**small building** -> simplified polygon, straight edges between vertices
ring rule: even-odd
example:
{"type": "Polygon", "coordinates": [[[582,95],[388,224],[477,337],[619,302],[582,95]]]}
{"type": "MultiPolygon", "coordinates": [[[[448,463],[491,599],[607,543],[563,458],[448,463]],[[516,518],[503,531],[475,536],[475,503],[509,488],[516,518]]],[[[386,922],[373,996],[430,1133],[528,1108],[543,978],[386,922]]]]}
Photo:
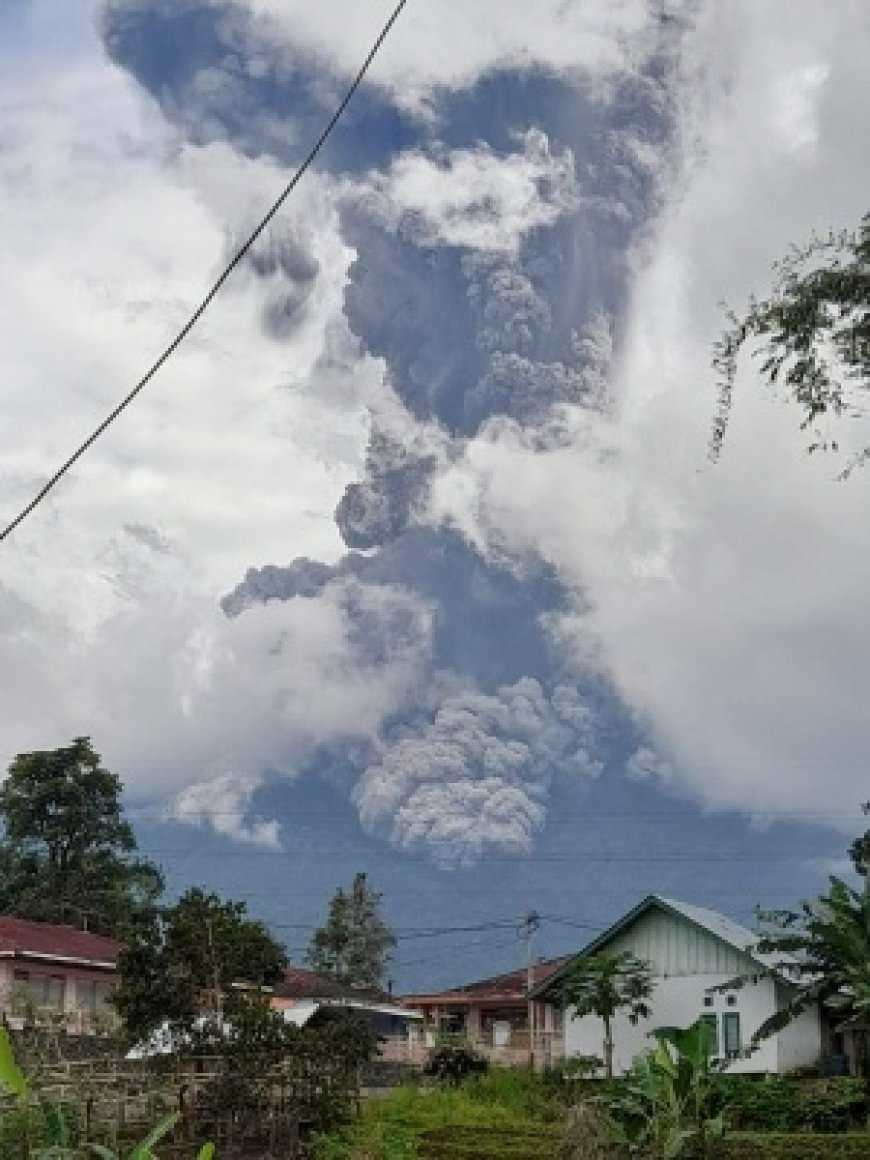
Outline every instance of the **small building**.
{"type": "Polygon", "coordinates": [[[422,1022],[422,1016],[404,1007],[389,993],[378,990],[352,988],[317,972],[291,966],[286,969],[283,978],[274,985],[270,994],[271,1009],[281,1012],[287,1022],[303,1026],[319,1011],[328,1008],[338,1008],[351,1011],[365,1021],[377,1035],[392,1044],[412,1042],[412,1033],[422,1022]]]}
{"type": "MultiPolygon", "coordinates": [[[[433,1047],[439,1038],[454,1036],[461,1038],[487,1057],[504,1063],[527,1062],[532,1055],[543,1061],[551,1060],[553,1040],[561,1040],[562,1008],[549,1002],[529,1002],[528,987],[529,970],[523,968],[441,992],[403,995],[402,1004],[421,1013],[424,1018],[424,1046],[433,1047]]],[[[540,986],[569,960],[563,958],[536,962],[531,969],[532,987],[540,986]]]]}
{"type": "MultiPolygon", "coordinates": [[[[655,988],[649,1002],[651,1016],[633,1026],[624,1012],[618,1012],[613,1023],[614,1074],[624,1074],[637,1054],[651,1046],[649,1032],[661,1026],[689,1026],[699,1018],[708,1020],[713,1031],[714,1053],[729,1071],[755,1073],[787,1072],[800,1068],[817,1066],[830,1058],[834,1045],[827,1015],[816,1006],[806,1010],[779,1032],[750,1051],[752,1036],[767,1019],[784,1008],[797,992],[795,982],[783,971],[781,958],[762,954],[756,948],[759,936],[715,911],[651,894],[570,960],[533,993],[537,1000],[561,1007],[561,984],[566,972],[578,958],[599,953],[616,954],[627,951],[651,965],[655,988]]],[[[593,1015],[573,1019],[569,1009],[564,1017],[564,1052],[566,1056],[603,1056],[602,1021],[593,1015]]]]}
{"type": "Polygon", "coordinates": [[[109,1000],[119,981],[117,963],[120,946],[117,940],[67,926],[44,923],[8,916],[0,916],[0,1015],[10,1027],[19,1028],[27,1024],[52,1025],[74,1033],[92,1032],[116,1021],[109,1000]]]}

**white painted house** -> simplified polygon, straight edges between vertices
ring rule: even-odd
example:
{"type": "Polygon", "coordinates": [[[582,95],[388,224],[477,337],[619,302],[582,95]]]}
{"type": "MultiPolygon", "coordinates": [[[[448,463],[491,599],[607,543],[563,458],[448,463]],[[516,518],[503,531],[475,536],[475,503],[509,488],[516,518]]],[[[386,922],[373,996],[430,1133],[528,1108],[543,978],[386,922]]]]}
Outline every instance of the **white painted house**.
{"type": "MultiPolygon", "coordinates": [[[[591,943],[532,994],[553,1003],[560,1002],[560,981],[578,957],[599,953],[629,952],[650,964],[656,985],[649,1003],[652,1015],[634,1026],[622,1011],[613,1019],[614,1074],[624,1074],[635,1055],[651,1046],[650,1031],[665,1026],[687,1027],[702,1016],[715,1027],[716,1056],[733,1072],[782,1072],[813,1065],[831,1054],[830,1034],[823,1014],[816,1008],[810,1009],[750,1053],[752,1034],[794,994],[795,988],[771,958],[754,950],[758,936],[716,912],[652,894],[591,943]],[[723,992],[710,990],[740,977],[744,985],[723,992]]],[[[603,1024],[595,1015],[572,1019],[568,1010],[564,1020],[564,1056],[603,1056],[603,1024]]]]}

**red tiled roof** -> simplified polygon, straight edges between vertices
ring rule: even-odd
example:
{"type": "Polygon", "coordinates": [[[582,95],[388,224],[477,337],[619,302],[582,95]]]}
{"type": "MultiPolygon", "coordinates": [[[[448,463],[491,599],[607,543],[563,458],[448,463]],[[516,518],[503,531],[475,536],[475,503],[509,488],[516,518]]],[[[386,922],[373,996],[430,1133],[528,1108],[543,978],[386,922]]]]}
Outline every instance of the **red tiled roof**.
{"type": "Polygon", "coordinates": [[[115,966],[121,945],[114,939],[66,926],[44,923],[8,916],[0,916],[0,957],[42,958],[67,961],[82,965],[115,966]]]}
{"type": "Polygon", "coordinates": [[[382,1003],[395,1003],[394,998],[385,992],[352,988],[339,982],[332,978],[310,970],[292,966],[286,969],[283,979],[274,986],[272,993],[274,997],[289,999],[344,998],[363,998],[382,1003]]]}
{"type": "MultiPolygon", "coordinates": [[[[437,993],[403,995],[400,1001],[406,1006],[418,1006],[439,1003],[470,1006],[486,1002],[513,1003],[524,1003],[526,999],[527,972],[524,967],[514,971],[488,978],[448,991],[437,993]]],[[[538,962],[532,966],[533,987],[541,984],[573,956],[564,956],[557,959],[538,962]]]]}

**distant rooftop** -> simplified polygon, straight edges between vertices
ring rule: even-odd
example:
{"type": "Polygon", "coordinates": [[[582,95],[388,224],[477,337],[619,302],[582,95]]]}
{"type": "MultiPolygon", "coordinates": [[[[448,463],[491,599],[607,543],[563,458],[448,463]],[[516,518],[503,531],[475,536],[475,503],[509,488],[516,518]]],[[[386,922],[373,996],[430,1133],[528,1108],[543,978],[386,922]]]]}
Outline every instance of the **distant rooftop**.
{"type": "MultiPolygon", "coordinates": [[[[405,994],[400,999],[406,1005],[423,1005],[440,1002],[458,1005],[472,1005],[487,1001],[491,1002],[514,1003],[524,1002],[526,998],[527,968],[519,968],[513,971],[494,976],[443,992],[405,994]]],[[[573,956],[563,956],[556,959],[539,961],[532,966],[532,986],[539,986],[564,965],[573,956]]]]}
{"type": "Polygon", "coordinates": [[[114,939],[63,925],[50,924],[9,916],[0,916],[0,958],[38,959],[106,969],[116,969],[120,944],[114,939]]]}
{"type": "Polygon", "coordinates": [[[394,1001],[388,993],[375,989],[358,989],[339,982],[329,976],[310,970],[290,965],[285,971],[283,978],[275,984],[272,990],[273,997],[277,998],[298,1000],[305,999],[365,999],[381,1003],[390,1003],[394,1001]]]}

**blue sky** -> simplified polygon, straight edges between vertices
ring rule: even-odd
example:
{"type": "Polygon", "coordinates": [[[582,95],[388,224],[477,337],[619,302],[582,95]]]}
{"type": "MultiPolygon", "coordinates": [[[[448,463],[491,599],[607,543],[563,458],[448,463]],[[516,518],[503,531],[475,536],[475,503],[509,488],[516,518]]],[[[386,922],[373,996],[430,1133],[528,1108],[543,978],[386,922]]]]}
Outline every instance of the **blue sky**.
{"type": "MultiPolygon", "coordinates": [[[[547,915],[538,952],[565,952],[653,889],[748,919],[754,904],[786,904],[819,887],[842,854],[866,794],[867,548],[861,533],[867,473],[836,485],[837,464],[807,455],[797,416],[742,367],[732,430],[720,465],[706,459],[717,388],[709,363],[725,300],[740,306],[791,241],[858,221],[870,163],[853,144],[866,136],[867,84],[855,29],[869,21],[863,4],[778,6],[622,3],[502,5],[497,29],[483,0],[444,10],[412,1],[327,150],[177,357],[60,489],[6,544],[0,592],[0,748],[4,757],[87,733],[124,780],[144,848],[165,865],[173,890],[196,880],[249,902],[297,952],[337,884],[369,871],[403,940],[394,971],[399,988],[444,985],[511,966],[521,950],[511,924],[531,907],[547,915]],[[507,925],[422,939],[420,926],[477,926],[507,925]]],[[[293,171],[389,12],[386,4],[123,0],[63,6],[37,0],[0,9],[0,232],[7,257],[0,289],[0,337],[6,363],[0,491],[9,515],[135,381],[293,171]]],[[[846,452],[868,437],[855,421],[836,433],[846,452]]]]}

